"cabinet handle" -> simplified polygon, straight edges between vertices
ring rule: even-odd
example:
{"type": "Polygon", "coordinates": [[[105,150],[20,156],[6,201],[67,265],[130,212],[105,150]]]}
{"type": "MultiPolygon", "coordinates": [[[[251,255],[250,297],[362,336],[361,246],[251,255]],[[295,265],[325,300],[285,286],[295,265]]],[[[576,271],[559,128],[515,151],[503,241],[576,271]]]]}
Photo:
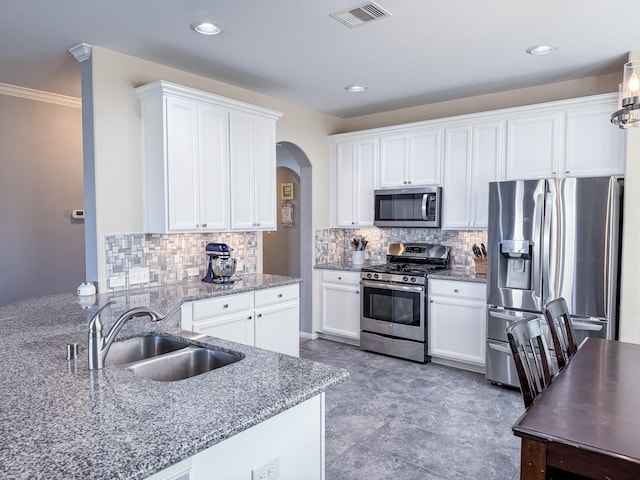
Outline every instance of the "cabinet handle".
{"type": "Polygon", "coordinates": [[[460,291],[458,289],[454,289],[454,292],[457,293],[460,291]]]}
{"type": "Polygon", "coordinates": [[[565,173],[566,174],[570,174],[570,171],[566,170],[565,173]]]}
{"type": "Polygon", "coordinates": [[[205,224],[202,224],[203,229],[204,228],[208,227],[207,226],[206,222],[205,224]]]}
{"type": "Polygon", "coordinates": [[[252,318],[252,316],[248,316],[248,320],[251,320],[252,318]]]}
{"type": "Polygon", "coordinates": [[[412,182],[411,181],[407,181],[407,184],[411,184],[412,182]]]}
{"type": "Polygon", "coordinates": [[[556,173],[558,172],[552,171],[552,175],[554,175],[554,176],[558,174],[556,173]]]}
{"type": "Polygon", "coordinates": [[[282,298],[283,296],[283,295],[281,292],[279,295],[278,293],[278,298],[282,298]]]}
{"type": "Polygon", "coordinates": [[[262,316],[262,314],[260,313],[256,315],[258,316],[256,317],[261,318],[262,316]]]}
{"type": "Polygon", "coordinates": [[[342,277],[339,276],[338,279],[341,280],[342,280],[342,277]]]}
{"type": "Polygon", "coordinates": [[[223,307],[225,309],[229,307],[229,305],[228,304],[224,304],[223,307]]]}
{"type": "Polygon", "coordinates": [[[430,300],[430,303],[434,303],[434,301],[432,300],[430,300]]]}
{"type": "Polygon", "coordinates": [[[200,224],[196,224],[196,228],[200,228],[200,224]]]}

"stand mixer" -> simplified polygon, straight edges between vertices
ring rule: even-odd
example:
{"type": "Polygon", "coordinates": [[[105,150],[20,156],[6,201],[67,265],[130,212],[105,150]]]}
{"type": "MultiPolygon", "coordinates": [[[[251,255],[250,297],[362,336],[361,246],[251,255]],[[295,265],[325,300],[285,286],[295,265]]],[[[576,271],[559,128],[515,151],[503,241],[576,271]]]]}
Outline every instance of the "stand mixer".
{"type": "Polygon", "coordinates": [[[209,258],[208,268],[205,277],[201,280],[208,283],[231,284],[235,282],[230,278],[234,275],[236,268],[236,260],[230,256],[233,249],[229,248],[227,244],[223,243],[208,243],[206,246],[206,252],[209,258]]]}

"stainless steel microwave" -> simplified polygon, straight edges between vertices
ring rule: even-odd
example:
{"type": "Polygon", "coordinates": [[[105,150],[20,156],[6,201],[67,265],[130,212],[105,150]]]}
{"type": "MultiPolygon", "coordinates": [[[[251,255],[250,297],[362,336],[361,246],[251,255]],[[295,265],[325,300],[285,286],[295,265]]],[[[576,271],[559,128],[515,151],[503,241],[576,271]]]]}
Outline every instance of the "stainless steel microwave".
{"type": "Polygon", "coordinates": [[[439,228],[441,223],[441,187],[422,187],[418,188],[386,189],[375,190],[374,194],[375,202],[375,210],[374,225],[382,227],[416,227],[439,228]]]}

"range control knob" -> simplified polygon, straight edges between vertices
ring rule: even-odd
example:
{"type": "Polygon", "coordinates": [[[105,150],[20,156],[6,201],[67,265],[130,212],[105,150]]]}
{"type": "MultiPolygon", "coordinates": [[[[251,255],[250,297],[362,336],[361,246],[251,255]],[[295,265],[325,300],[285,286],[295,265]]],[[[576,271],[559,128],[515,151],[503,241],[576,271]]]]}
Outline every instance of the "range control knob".
{"type": "Polygon", "coordinates": [[[376,279],[380,278],[379,277],[379,276],[376,272],[373,277],[376,279]]]}
{"type": "Polygon", "coordinates": [[[409,277],[405,276],[401,279],[405,282],[409,281],[409,277]]]}
{"type": "Polygon", "coordinates": [[[416,277],[411,277],[411,282],[415,283],[417,281],[416,277]]]}
{"type": "Polygon", "coordinates": [[[372,276],[372,274],[371,273],[367,273],[366,278],[370,279],[372,276]]]}

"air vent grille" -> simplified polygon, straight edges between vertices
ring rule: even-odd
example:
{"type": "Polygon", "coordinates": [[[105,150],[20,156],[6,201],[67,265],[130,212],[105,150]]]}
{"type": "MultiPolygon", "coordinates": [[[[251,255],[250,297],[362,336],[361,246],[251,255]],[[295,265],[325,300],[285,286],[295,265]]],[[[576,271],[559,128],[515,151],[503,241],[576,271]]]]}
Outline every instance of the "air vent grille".
{"type": "Polygon", "coordinates": [[[391,16],[392,15],[374,2],[368,2],[368,3],[339,12],[331,14],[332,17],[349,27],[352,28],[391,16]]]}

